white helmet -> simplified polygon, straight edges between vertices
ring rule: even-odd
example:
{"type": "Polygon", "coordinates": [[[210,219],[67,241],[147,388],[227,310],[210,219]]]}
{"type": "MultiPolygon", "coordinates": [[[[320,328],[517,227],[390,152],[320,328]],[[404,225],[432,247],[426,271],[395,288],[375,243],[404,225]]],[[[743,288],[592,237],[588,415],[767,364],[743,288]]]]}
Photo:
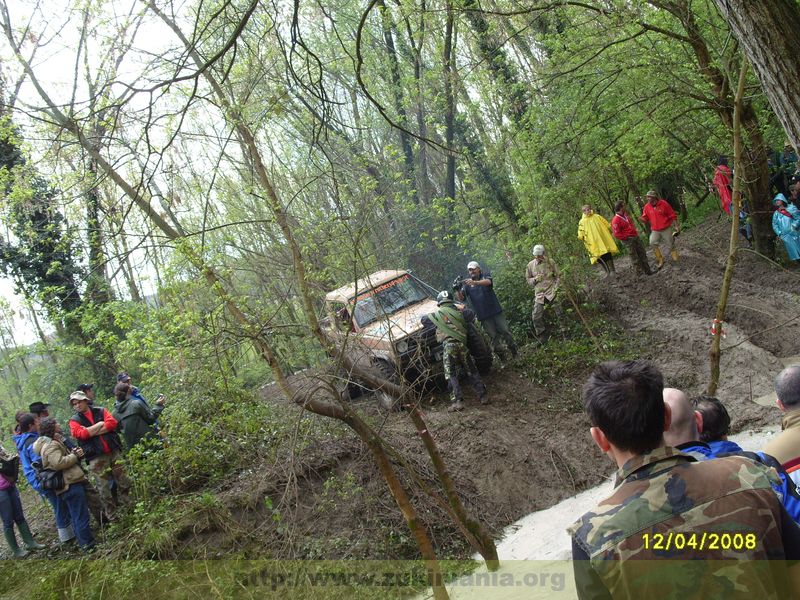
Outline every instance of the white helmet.
{"type": "Polygon", "coordinates": [[[533,247],[533,256],[535,257],[539,256],[543,256],[545,252],[545,249],[543,245],[539,244],[538,244],[533,247]]]}

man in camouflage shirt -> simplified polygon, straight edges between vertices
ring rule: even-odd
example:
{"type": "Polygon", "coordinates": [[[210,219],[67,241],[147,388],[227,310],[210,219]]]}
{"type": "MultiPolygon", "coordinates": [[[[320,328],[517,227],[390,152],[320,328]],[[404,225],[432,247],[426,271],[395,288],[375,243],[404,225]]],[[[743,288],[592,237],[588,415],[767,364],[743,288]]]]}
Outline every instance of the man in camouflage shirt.
{"type": "Polygon", "coordinates": [[[459,368],[463,371],[471,383],[482,404],[488,404],[488,397],[486,388],[482,381],[472,358],[466,347],[467,341],[467,327],[464,315],[455,305],[449,292],[443,290],[437,297],[438,310],[424,317],[422,321],[429,319],[436,327],[437,340],[443,342],[443,362],[444,372],[451,394],[451,405],[447,410],[454,411],[463,410],[463,396],[458,378],[459,368]]]}
{"type": "Polygon", "coordinates": [[[598,366],[583,389],[584,403],[592,425],[590,432],[595,444],[618,465],[614,493],[571,526],[575,577],[580,599],[739,598],[745,593],[757,599],[797,597],[795,561],[800,560],[800,530],[788,515],[770,486],[778,478],[774,472],[744,457],[726,457],[702,462],[664,444],[663,433],[670,426],[671,410],[663,401],[663,379],[661,373],[647,361],[607,362],[598,366]]]}

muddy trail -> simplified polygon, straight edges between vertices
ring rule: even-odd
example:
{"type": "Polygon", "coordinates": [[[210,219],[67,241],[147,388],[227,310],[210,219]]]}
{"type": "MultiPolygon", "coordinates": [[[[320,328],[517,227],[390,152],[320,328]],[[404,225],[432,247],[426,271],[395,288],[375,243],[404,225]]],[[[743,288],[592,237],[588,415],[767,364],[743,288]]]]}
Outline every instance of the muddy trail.
{"type": "MultiPolygon", "coordinates": [[[[554,365],[547,362],[573,340],[565,334],[553,338],[544,347],[524,346],[518,358],[485,376],[492,403],[482,407],[465,386],[467,410],[455,414],[446,412],[448,401],[443,393],[422,400],[424,417],[455,480],[466,507],[497,535],[509,524],[533,511],[544,509],[604,480],[613,472],[609,461],[592,445],[580,400],[580,389],[592,368],[591,351],[583,362],[554,365]]],[[[235,554],[249,558],[406,558],[418,556],[416,546],[366,447],[346,430],[342,435],[305,442],[303,450],[230,479],[213,491],[219,501],[207,515],[188,525],[159,558],[218,558],[235,554]]],[[[679,263],[669,263],[652,277],[636,277],[626,257],[617,260],[617,276],[592,279],[586,293],[625,344],[625,355],[651,359],[663,370],[666,384],[697,395],[705,390],[709,378],[708,355],[712,325],[728,247],[729,223],[714,216],[678,237],[679,263]]],[[[731,411],[734,432],[779,422],[778,409],[758,405],[752,400],[772,391],[772,379],[782,367],[781,359],[800,354],[800,300],[796,292],[800,278],[798,269],[786,270],[749,251],[740,252],[729,301],[718,394],[731,411]]],[[[352,402],[429,486],[436,485],[430,461],[407,414],[382,412],[369,394],[352,402]]],[[[443,510],[416,487],[412,499],[442,557],[468,557],[471,553],[443,510]]],[[[42,506],[28,512],[38,537],[52,539],[49,511],[42,506]]],[[[264,402],[286,402],[273,387],[264,389],[264,402]]],[[[314,373],[294,375],[295,383],[314,385],[314,373]]],[[[394,460],[399,473],[409,483],[401,462],[394,460]]]]}
{"type": "MultiPolygon", "coordinates": [[[[584,336],[575,317],[571,332],[554,337],[545,347],[525,346],[517,359],[485,377],[492,403],[481,407],[465,386],[467,410],[455,414],[447,412],[448,398],[442,393],[422,400],[424,417],[453,475],[466,507],[498,535],[506,525],[533,511],[543,509],[601,482],[614,471],[591,442],[579,392],[595,361],[555,364],[561,348],[584,336]]],[[[684,232],[678,239],[679,263],[670,263],[652,277],[636,277],[627,258],[619,259],[616,277],[592,279],[586,294],[626,343],[620,347],[626,356],[651,359],[662,369],[667,385],[683,389],[692,395],[704,392],[709,379],[708,353],[713,322],[728,246],[729,222],[714,215],[702,224],[684,232]]],[[[330,441],[318,460],[305,457],[301,467],[292,472],[290,487],[268,483],[254,494],[279,496],[291,533],[263,524],[264,514],[233,513],[241,520],[269,528],[280,544],[273,547],[274,555],[322,558],[406,558],[418,552],[366,448],[357,439],[330,441]]],[[[752,400],[772,391],[772,379],[783,367],[781,359],[800,353],[800,301],[796,292],[800,271],[785,269],[749,251],[740,252],[729,300],[718,395],[731,411],[733,431],[757,428],[780,421],[777,408],[758,405],[752,400]]],[[[435,486],[433,470],[409,418],[403,413],[386,414],[377,409],[375,400],[368,395],[354,401],[390,444],[402,453],[428,484],[435,486]]],[[[442,556],[468,556],[470,552],[443,511],[420,491],[414,492],[414,502],[442,556]]]]}

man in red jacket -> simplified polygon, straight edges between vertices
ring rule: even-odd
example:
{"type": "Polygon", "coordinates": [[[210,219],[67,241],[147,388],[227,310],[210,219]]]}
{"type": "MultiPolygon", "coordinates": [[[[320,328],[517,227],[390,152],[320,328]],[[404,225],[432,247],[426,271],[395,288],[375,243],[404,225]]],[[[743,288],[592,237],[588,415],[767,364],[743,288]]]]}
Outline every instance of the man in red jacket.
{"type": "Polygon", "coordinates": [[[653,274],[648,262],[645,249],[638,235],[633,218],[626,212],[624,201],[618,201],[614,208],[615,214],[611,222],[611,227],[613,236],[622,242],[628,247],[632,262],[638,274],[644,274],[649,275],[653,274]]]}
{"type": "Polygon", "coordinates": [[[664,265],[664,257],[660,249],[661,244],[666,245],[674,262],[678,261],[679,257],[677,251],[674,247],[674,238],[680,231],[677,215],[667,201],[659,198],[655,189],[647,192],[647,200],[640,220],[650,226],[651,230],[649,244],[653,249],[659,269],[664,265]],[[674,224],[674,234],[667,229],[674,224]]]}
{"type": "Polygon", "coordinates": [[[116,506],[110,485],[112,479],[115,483],[118,497],[123,501],[127,500],[130,484],[123,466],[120,462],[122,445],[117,430],[117,421],[108,410],[100,406],[89,406],[89,400],[85,393],[78,391],[71,393],[70,403],[75,413],[69,421],[70,432],[83,450],[90,472],[98,479],[97,486],[106,508],[106,512],[111,514],[116,506]]]}

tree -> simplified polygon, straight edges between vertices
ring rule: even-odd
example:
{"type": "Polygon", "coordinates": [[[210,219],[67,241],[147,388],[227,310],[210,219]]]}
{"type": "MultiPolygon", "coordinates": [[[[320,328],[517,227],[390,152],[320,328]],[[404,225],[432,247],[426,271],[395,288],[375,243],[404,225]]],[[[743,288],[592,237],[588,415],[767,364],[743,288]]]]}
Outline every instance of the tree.
{"type": "Polygon", "coordinates": [[[800,29],[800,7],[795,0],[763,0],[756,2],[745,0],[715,0],[715,4],[734,32],[757,76],[764,92],[794,147],[800,149],[800,90],[797,85],[800,80],[800,65],[795,59],[797,33],[800,29]]]}

